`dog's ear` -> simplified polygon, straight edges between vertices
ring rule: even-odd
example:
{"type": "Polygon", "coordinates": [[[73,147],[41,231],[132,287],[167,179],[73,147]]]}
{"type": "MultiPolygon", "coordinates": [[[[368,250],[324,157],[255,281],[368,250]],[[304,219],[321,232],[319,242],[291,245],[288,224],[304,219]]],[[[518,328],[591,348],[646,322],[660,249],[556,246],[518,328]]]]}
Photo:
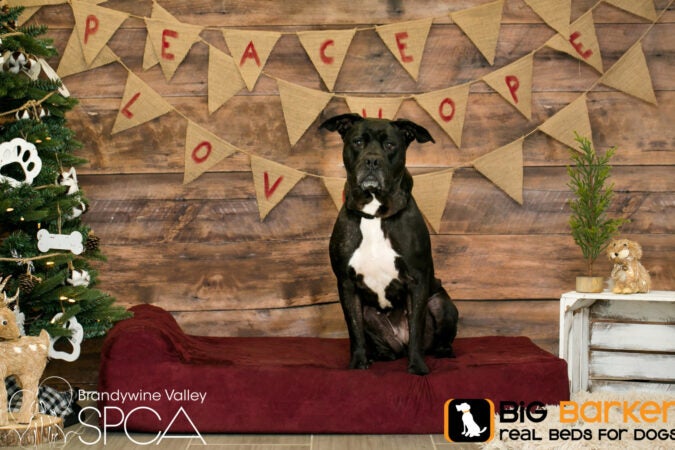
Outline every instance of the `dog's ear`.
{"type": "Polygon", "coordinates": [[[424,127],[420,126],[409,120],[405,119],[399,119],[391,123],[395,126],[400,129],[404,132],[407,143],[410,144],[414,140],[420,143],[432,142],[435,143],[435,141],[428,131],[424,127]]]}
{"type": "Polygon", "coordinates": [[[642,257],[642,249],[639,243],[634,241],[629,241],[628,245],[632,253],[636,260],[640,260],[642,257]]]}
{"type": "Polygon", "coordinates": [[[350,114],[344,114],[333,117],[325,121],[320,125],[319,129],[326,129],[332,132],[336,131],[344,138],[345,134],[352,128],[354,124],[365,119],[357,114],[352,113],[350,114]]]}

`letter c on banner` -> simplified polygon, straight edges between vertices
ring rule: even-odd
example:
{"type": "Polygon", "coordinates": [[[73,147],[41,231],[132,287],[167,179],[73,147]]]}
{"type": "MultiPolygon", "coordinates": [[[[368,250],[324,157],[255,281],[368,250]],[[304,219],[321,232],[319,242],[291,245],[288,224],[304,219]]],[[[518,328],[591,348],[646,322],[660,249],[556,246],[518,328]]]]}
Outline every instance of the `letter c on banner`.
{"type": "Polygon", "coordinates": [[[327,39],[320,47],[320,55],[322,62],[328,65],[333,64],[334,60],[334,57],[329,57],[331,56],[326,55],[325,51],[328,46],[334,46],[335,43],[333,39],[327,39]]]}

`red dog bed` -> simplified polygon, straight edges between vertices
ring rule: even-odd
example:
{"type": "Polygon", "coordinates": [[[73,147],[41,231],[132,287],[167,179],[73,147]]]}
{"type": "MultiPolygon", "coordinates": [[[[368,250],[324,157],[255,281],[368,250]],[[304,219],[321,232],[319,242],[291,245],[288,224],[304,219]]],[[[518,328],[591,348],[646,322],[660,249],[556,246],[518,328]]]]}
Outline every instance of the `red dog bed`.
{"type": "Polygon", "coordinates": [[[133,431],[209,433],[357,433],[380,434],[410,433],[419,434],[444,433],[444,403],[451,398],[489,398],[498,408],[501,401],[557,403],[569,399],[566,363],[535,345],[526,337],[485,337],[456,339],[454,349],[457,357],[453,359],[426,358],[431,372],[427,377],[407,374],[407,360],[374,363],[369,370],[348,370],[349,344],[347,339],[284,337],[199,337],[184,334],[171,314],[155,306],[141,305],[132,308],[134,318],[119,323],[110,331],[103,346],[98,395],[102,420],[106,416],[107,424],[133,431]]]}

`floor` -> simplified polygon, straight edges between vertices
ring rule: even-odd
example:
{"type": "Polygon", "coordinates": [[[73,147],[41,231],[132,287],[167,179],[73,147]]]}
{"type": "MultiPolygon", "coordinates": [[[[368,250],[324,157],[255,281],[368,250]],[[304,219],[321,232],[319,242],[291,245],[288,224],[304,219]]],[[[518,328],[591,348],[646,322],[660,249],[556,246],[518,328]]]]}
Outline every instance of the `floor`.
{"type": "Polygon", "coordinates": [[[33,448],[40,449],[66,448],[70,450],[93,450],[97,449],[116,450],[127,450],[152,446],[159,444],[163,450],[205,449],[234,450],[383,450],[477,450],[479,446],[472,444],[459,445],[448,443],[443,435],[220,435],[206,434],[198,436],[187,437],[138,433],[110,432],[106,434],[94,427],[97,418],[93,415],[84,423],[65,428],[66,439],[40,445],[33,448]]]}

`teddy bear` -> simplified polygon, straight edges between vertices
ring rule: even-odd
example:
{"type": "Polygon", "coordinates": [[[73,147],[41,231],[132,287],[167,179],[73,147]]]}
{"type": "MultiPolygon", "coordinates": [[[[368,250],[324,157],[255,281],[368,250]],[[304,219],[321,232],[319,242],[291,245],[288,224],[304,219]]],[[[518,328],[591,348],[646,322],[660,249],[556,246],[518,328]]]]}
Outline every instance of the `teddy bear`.
{"type": "Polygon", "coordinates": [[[637,242],[626,239],[618,239],[612,241],[607,248],[607,254],[610,260],[614,265],[611,274],[611,281],[613,281],[613,285],[612,292],[619,294],[648,293],[651,287],[651,281],[649,273],[640,262],[642,255],[642,248],[637,242]]]}

